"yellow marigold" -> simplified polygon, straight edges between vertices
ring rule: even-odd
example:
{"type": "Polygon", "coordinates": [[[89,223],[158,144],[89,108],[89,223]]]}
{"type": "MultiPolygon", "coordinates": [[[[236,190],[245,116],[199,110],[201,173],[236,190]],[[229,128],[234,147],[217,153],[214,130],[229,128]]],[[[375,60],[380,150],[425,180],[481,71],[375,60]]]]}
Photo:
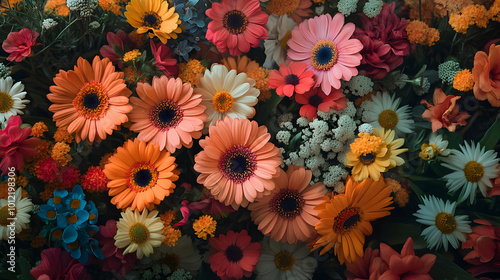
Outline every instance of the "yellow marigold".
{"type": "Polygon", "coordinates": [[[358,133],[359,138],[356,138],[354,142],[350,146],[352,154],[353,152],[357,156],[366,155],[371,153],[375,154],[379,153],[381,149],[385,147],[385,144],[380,137],[375,136],[368,133],[358,133]]]}
{"type": "Polygon", "coordinates": [[[256,80],[255,88],[257,88],[260,92],[259,96],[258,97],[259,101],[265,101],[271,97],[271,92],[268,85],[270,80],[269,73],[272,71],[270,70],[262,67],[258,67],[251,70],[247,72],[247,76],[252,79],[256,80]]]}
{"type": "Polygon", "coordinates": [[[203,66],[199,60],[195,59],[191,59],[188,63],[180,63],[179,66],[179,78],[185,83],[190,83],[192,87],[200,83],[199,82],[199,81],[206,69],[207,68],[203,66]]]}
{"type": "Polygon", "coordinates": [[[495,21],[499,21],[500,23],[500,0],[495,0],[495,1],[490,7],[488,11],[489,16],[491,20],[495,21]]]}
{"type": "Polygon", "coordinates": [[[15,180],[16,178],[16,186],[20,187],[25,188],[29,182],[26,177],[20,175],[16,175],[15,180]]]}
{"type": "Polygon", "coordinates": [[[107,0],[99,0],[99,6],[105,11],[110,11],[114,13],[116,15],[120,15],[122,14],[121,9],[122,7],[118,4],[123,1],[107,0]]]}
{"type": "Polygon", "coordinates": [[[48,131],[48,127],[47,126],[44,122],[41,121],[34,124],[31,131],[31,135],[35,137],[42,137],[44,132],[46,132],[48,131]]]}
{"type": "Polygon", "coordinates": [[[53,147],[52,149],[51,156],[55,161],[59,163],[63,166],[67,165],[68,162],[72,160],[71,156],[67,154],[69,152],[71,148],[70,147],[67,143],[63,142],[57,142],[53,147]]]}
{"type": "MultiPolygon", "coordinates": [[[[125,81],[128,83],[133,83],[138,79],[136,78],[140,77],[143,73],[140,71],[137,72],[135,68],[133,66],[129,65],[123,69],[124,77],[125,81]]],[[[147,81],[147,77],[143,77],[137,82],[145,82],[147,81]]]]}
{"type": "Polygon", "coordinates": [[[453,88],[457,89],[457,90],[466,92],[472,90],[474,85],[473,76],[470,70],[466,69],[463,70],[458,72],[457,73],[454,78],[453,83],[453,88]]]}
{"type": "Polygon", "coordinates": [[[202,238],[205,240],[207,240],[209,234],[213,238],[217,223],[212,217],[208,215],[204,215],[197,219],[193,224],[193,228],[198,238],[202,238]]]}
{"type": "Polygon", "coordinates": [[[66,17],[69,15],[70,11],[66,4],[66,0],[48,0],[44,8],[44,11],[48,13],[53,12],[61,16],[66,17]]]}
{"type": "Polygon", "coordinates": [[[59,127],[54,135],[54,140],[57,142],[63,142],[70,143],[72,142],[74,138],[67,130],[59,127]]]}
{"type": "Polygon", "coordinates": [[[398,205],[400,207],[405,207],[409,200],[409,195],[407,190],[403,188],[402,188],[394,194],[394,200],[398,205]]]}
{"type": "Polygon", "coordinates": [[[163,214],[159,215],[160,218],[164,224],[165,227],[170,225],[171,224],[174,219],[175,221],[176,215],[174,210],[169,210],[163,214]]]}
{"type": "Polygon", "coordinates": [[[164,243],[169,246],[175,246],[181,236],[181,231],[172,227],[169,225],[164,227],[163,236],[164,234],[165,238],[163,242],[164,243]]]}
{"type": "Polygon", "coordinates": [[[141,53],[138,49],[134,49],[134,50],[128,52],[124,54],[123,59],[124,62],[132,61],[134,60],[141,55],[141,53]]]}
{"type": "Polygon", "coordinates": [[[31,247],[36,248],[42,247],[42,246],[46,244],[46,238],[42,236],[39,233],[31,242],[31,247]]]}
{"type": "Polygon", "coordinates": [[[460,10],[458,13],[454,13],[450,15],[449,23],[456,32],[461,33],[466,33],[470,26],[475,25],[479,27],[484,28],[488,25],[489,19],[489,14],[485,7],[481,5],[475,4],[477,5],[470,5],[460,10]]]}
{"type": "Polygon", "coordinates": [[[434,28],[430,28],[425,22],[414,20],[409,23],[406,28],[407,33],[408,37],[408,40],[412,43],[430,46],[434,45],[439,39],[439,31],[434,28]]]}

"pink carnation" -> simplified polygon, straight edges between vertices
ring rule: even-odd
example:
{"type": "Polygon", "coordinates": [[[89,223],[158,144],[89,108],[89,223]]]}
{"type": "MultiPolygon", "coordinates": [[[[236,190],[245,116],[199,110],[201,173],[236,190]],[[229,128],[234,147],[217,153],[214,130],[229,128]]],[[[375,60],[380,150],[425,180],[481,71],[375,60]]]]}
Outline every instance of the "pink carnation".
{"type": "Polygon", "coordinates": [[[5,41],[3,42],[2,47],[6,52],[11,54],[7,58],[7,60],[12,61],[20,62],[26,57],[30,56],[32,54],[31,47],[35,46],[40,45],[40,43],[36,43],[36,39],[39,35],[39,33],[33,30],[27,28],[23,28],[18,32],[13,32],[9,33],[5,41]]]}
{"type": "Polygon", "coordinates": [[[8,121],[6,128],[3,130],[0,129],[0,158],[2,158],[0,165],[0,170],[3,170],[2,175],[8,174],[8,167],[14,167],[18,170],[21,170],[23,165],[23,161],[37,155],[37,151],[33,149],[38,143],[40,140],[37,138],[29,138],[31,134],[31,127],[20,128],[22,122],[20,116],[11,116],[8,121]]]}

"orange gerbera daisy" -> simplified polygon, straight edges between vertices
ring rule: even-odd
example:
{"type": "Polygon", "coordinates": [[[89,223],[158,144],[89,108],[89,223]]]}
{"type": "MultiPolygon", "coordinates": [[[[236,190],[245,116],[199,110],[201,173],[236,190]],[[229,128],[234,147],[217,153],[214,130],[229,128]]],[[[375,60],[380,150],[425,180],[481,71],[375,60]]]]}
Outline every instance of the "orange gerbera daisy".
{"type": "Polygon", "coordinates": [[[60,70],[54,79],[55,85],[50,87],[51,94],[47,94],[47,98],[54,104],[49,107],[50,111],[54,113],[53,119],[58,127],[67,129],[70,134],[76,132],[75,138],[77,142],[87,139],[90,143],[102,140],[121,124],[128,121],[127,115],[132,109],[128,98],[132,93],[126,86],[122,73],[115,72],[115,68],[108,58],[100,59],[97,55],[91,64],[80,56],[74,69],[68,71],[60,70]]]}
{"type": "Polygon", "coordinates": [[[388,211],[394,208],[388,206],[392,204],[391,189],[384,182],[384,180],[375,181],[369,178],[359,183],[355,182],[349,177],[346,183],[346,192],[329,198],[328,201],[316,207],[319,212],[318,216],[319,220],[315,227],[320,237],[313,245],[313,250],[325,246],[320,253],[321,255],[333,248],[335,253],[342,265],[345,261],[352,262],[359,256],[363,256],[363,248],[365,240],[365,236],[371,235],[373,229],[369,222],[391,214],[388,211]]]}
{"type": "Polygon", "coordinates": [[[248,208],[251,212],[252,220],[258,225],[258,229],[278,242],[286,242],[291,244],[295,244],[299,241],[307,241],[315,235],[314,225],[319,221],[315,216],[319,212],[313,208],[325,201],[324,196],[327,192],[324,183],[310,184],[312,176],[312,172],[301,167],[291,166],[290,165],[286,173],[280,169],[279,175],[275,180],[276,187],[269,195],[265,195],[261,198],[257,198],[254,203],[251,203],[248,208]]]}
{"type": "Polygon", "coordinates": [[[193,95],[193,88],[187,83],[183,83],[180,78],[174,79],[164,76],[153,78],[152,85],[145,83],[137,83],[137,93],[140,98],[132,97],[130,102],[134,105],[134,109],[130,115],[130,118],[133,123],[129,129],[139,133],[137,139],[143,141],[151,141],[159,146],[160,150],[166,149],[172,153],[183,146],[190,148],[193,144],[192,139],[197,139],[201,137],[204,122],[208,115],[204,112],[206,107],[200,104],[202,100],[200,95],[193,95]]]}
{"type": "Polygon", "coordinates": [[[109,195],[112,196],[111,203],[115,204],[117,208],[124,209],[130,206],[132,210],[138,209],[140,212],[146,207],[151,210],[167,196],[174,192],[175,184],[172,183],[177,180],[180,173],[176,168],[175,158],[171,156],[169,152],[160,150],[157,144],[148,143],[135,139],[134,141],[128,140],[123,146],[118,148],[116,153],[109,158],[109,163],[104,167],[104,172],[109,180],[112,180],[108,183],[109,195]]]}
{"type": "Polygon", "coordinates": [[[257,122],[244,119],[234,119],[227,117],[223,120],[217,121],[216,125],[209,128],[209,135],[204,140],[200,140],[200,145],[204,150],[196,155],[194,169],[201,173],[196,181],[204,185],[216,199],[236,209],[241,205],[245,207],[258,196],[269,192],[276,187],[272,178],[278,175],[278,168],[282,161],[279,149],[269,142],[270,136],[265,126],[258,126],[257,122]]]}

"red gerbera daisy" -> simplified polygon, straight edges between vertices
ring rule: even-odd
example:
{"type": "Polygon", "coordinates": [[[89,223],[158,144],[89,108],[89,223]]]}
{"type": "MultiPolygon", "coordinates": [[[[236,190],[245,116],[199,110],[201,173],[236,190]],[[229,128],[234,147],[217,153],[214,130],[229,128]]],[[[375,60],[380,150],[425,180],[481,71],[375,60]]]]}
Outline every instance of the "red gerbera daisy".
{"type": "Polygon", "coordinates": [[[268,15],[262,11],[259,0],[222,0],[221,3],[213,3],[211,9],[206,10],[206,15],[212,19],[208,26],[206,38],[217,47],[218,51],[222,53],[230,52],[231,56],[238,56],[243,52],[247,53],[250,49],[258,46],[261,39],[266,39],[268,35],[265,25],[268,19],[268,15]]]}
{"type": "Polygon", "coordinates": [[[261,245],[257,242],[251,242],[251,237],[248,235],[246,230],[236,233],[229,229],[227,235],[221,234],[216,238],[212,237],[209,241],[210,245],[210,256],[208,259],[212,270],[223,280],[236,279],[240,279],[244,277],[250,277],[255,267],[259,261],[260,255],[262,250],[261,245]]]}
{"type": "Polygon", "coordinates": [[[322,88],[317,87],[312,89],[306,93],[302,95],[295,95],[295,101],[300,104],[303,104],[299,112],[302,117],[306,117],[310,122],[317,118],[317,111],[319,110],[326,113],[330,111],[330,109],[339,110],[344,109],[347,105],[347,100],[341,90],[335,90],[334,88],[330,95],[326,95],[321,89],[322,88]]]}
{"type": "Polygon", "coordinates": [[[315,83],[313,78],[314,74],[313,71],[306,70],[307,66],[306,64],[299,62],[293,62],[288,66],[284,63],[280,63],[279,70],[273,70],[270,74],[269,88],[276,88],[276,91],[279,96],[286,96],[291,97],[294,92],[298,94],[302,94],[309,90],[315,83]]]}

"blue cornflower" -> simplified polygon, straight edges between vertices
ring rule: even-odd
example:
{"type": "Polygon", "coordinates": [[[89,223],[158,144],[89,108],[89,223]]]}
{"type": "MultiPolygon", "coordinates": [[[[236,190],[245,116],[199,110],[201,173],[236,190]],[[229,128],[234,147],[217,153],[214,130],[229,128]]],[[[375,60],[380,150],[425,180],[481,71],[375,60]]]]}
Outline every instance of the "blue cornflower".
{"type": "MultiPolygon", "coordinates": [[[[64,209],[63,200],[68,194],[68,191],[66,190],[55,190],[54,193],[54,197],[49,199],[47,203],[47,205],[55,207],[57,210],[57,212],[61,212],[60,211],[63,207],[64,209]]],[[[65,211],[63,210],[62,210],[63,212],[65,211]]]]}
{"type": "Polygon", "coordinates": [[[76,212],[76,211],[84,209],[87,203],[84,199],[85,195],[80,185],[76,185],[73,189],[73,190],[69,195],[64,198],[64,205],[68,211],[72,211],[76,212]]]}
{"type": "Polygon", "coordinates": [[[89,214],[89,216],[88,220],[90,225],[96,224],[98,219],[98,211],[93,201],[89,201],[85,209],[89,214]]]}
{"type": "Polygon", "coordinates": [[[57,215],[57,211],[55,206],[51,206],[51,205],[46,204],[40,206],[40,210],[37,213],[37,214],[42,220],[47,221],[47,220],[51,221],[56,219],[57,215]]]}
{"type": "Polygon", "coordinates": [[[78,238],[74,241],[70,243],[63,243],[63,247],[65,248],[67,252],[69,252],[74,259],[78,259],[80,263],[85,264],[88,260],[88,254],[85,249],[83,255],[82,252],[82,247],[84,247],[89,241],[89,236],[86,234],[77,234],[78,238]]]}

